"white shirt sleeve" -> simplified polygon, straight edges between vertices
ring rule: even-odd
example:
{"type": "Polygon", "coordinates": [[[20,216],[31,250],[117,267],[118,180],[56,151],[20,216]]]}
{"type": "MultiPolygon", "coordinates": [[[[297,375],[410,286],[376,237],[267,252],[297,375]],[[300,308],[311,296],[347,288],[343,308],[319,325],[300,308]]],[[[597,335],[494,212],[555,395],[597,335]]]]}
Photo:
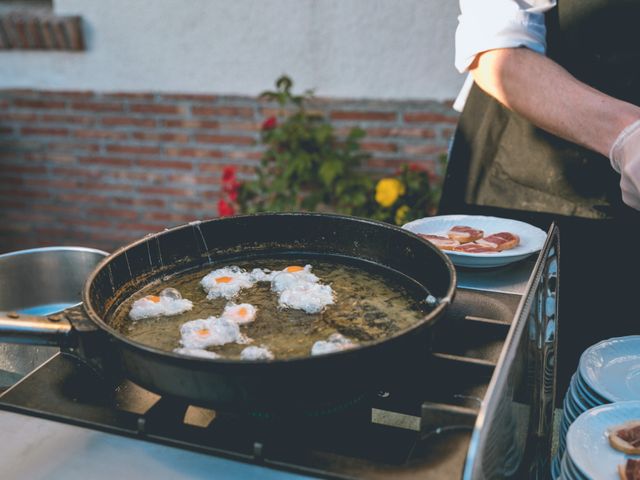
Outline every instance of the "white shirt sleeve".
{"type": "Polygon", "coordinates": [[[557,0],[460,0],[460,7],[461,13],[458,18],[459,23],[456,32],[456,46],[455,63],[456,67],[461,73],[466,71],[478,53],[497,48],[512,48],[524,46],[543,54],[546,48],[546,30],[544,20],[544,12],[555,6],[557,0]]]}
{"type": "MultiPolygon", "coordinates": [[[[544,21],[544,13],[556,5],[556,0],[459,0],[461,13],[458,18],[458,25],[455,38],[456,45],[455,58],[455,66],[462,73],[466,72],[478,53],[498,48],[509,48],[526,47],[539,53],[546,53],[546,29],[544,21]]],[[[461,111],[473,82],[469,75],[454,104],[455,109],[461,111]]]]}

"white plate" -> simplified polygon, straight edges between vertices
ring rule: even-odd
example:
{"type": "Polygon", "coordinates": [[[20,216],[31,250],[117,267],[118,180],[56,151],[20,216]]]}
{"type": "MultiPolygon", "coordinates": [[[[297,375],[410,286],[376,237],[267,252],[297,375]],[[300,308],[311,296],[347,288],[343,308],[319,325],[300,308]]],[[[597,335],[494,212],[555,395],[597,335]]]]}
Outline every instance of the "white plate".
{"type": "Polygon", "coordinates": [[[626,455],[610,446],[608,435],[609,429],[627,422],[640,419],[640,401],[631,401],[629,402],[621,402],[600,406],[583,413],[570,427],[567,436],[567,449],[565,455],[569,455],[574,465],[581,473],[589,478],[601,480],[619,480],[617,465],[626,463],[626,458],[640,459],[640,456],[626,455]]]}
{"type": "Polygon", "coordinates": [[[546,233],[542,230],[529,224],[520,221],[504,218],[485,216],[459,215],[447,215],[422,218],[406,224],[402,227],[414,233],[442,235],[446,236],[446,232],[454,226],[461,225],[483,230],[486,236],[495,233],[506,231],[518,235],[521,243],[513,249],[492,253],[468,253],[443,250],[456,266],[484,268],[501,266],[521,260],[538,251],[542,248],[546,239],[546,233]]]}
{"type": "Polygon", "coordinates": [[[580,374],[589,387],[601,396],[611,401],[620,401],[640,399],[640,335],[613,338],[602,341],[590,347],[582,354],[579,365],[580,374]]]}

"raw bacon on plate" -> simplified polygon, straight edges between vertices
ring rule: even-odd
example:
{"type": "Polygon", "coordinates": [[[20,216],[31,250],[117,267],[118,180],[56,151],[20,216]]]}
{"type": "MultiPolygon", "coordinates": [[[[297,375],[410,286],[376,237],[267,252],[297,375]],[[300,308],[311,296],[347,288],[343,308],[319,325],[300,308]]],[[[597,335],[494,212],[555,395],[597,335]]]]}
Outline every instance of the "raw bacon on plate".
{"type": "Polygon", "coordinates": [[[461,243],[466,243],[475,241],[483,237],[484,233],[482,230],[477,229],[467,226],[453,226],[447,233],[447,235],[450,239],[455,240],[461,243]]]}
{"type": "Polygon", "coordinates": [[[498,251],[502,251],[516,247],[519,243],[520,240],[518,236],[512,233],[508,232],[500,232],[488,236],[478,240],[477,239],[477,244],[492,248],[498,251]]]}
{"type": "Polygon", "coordinates": [[[451,239],[443,236],[438,235],[426,234],[418,233],[418,237],[419,236],[429,241],[439,248],[443,250],[453,250],[460,245],[460,242],[451,239]]]}

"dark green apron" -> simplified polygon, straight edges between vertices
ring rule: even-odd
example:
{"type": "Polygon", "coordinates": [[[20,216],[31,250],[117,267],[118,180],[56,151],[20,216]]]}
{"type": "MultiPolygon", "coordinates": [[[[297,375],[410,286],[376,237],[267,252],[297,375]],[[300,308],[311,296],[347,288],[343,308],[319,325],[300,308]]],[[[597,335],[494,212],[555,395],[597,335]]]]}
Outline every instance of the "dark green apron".
{"type": "MultiPolygon", "coordinates": [[[[439,214],[463,213],[496,215],[524,220],[546,228],[553,220],[559,224],[561,242],[560,271],[559,360],[559,394],[562,395],[583,349],[603,338],[640,333],[640,282],[635,281],[640,273],[640,255],[631,235],[640,230],[640,213],[622,204],[618,175],[611,167],[607,158],[540,130],[519,115],[508,110],[474,85],[461,116],[451,149],[439,214]]],[[[640,105],[640,0],[558,0],[558,6],[546,14],[548,55],[582,81],[610,95],[640,105]]]]}

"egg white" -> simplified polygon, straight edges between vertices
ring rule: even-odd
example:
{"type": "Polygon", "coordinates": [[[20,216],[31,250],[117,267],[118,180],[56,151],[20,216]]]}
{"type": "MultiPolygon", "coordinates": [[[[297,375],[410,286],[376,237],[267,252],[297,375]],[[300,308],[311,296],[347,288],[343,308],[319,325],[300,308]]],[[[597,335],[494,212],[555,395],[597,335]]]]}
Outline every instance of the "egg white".
{"type": "Polygon", "coordinates": [[[326,341],[316,341],[312,347],[311,351],[311,355],[320,355],[349,349],[357,347],[357,344],[353,342],[339,333],[332,333],[326,341]]]}
{"type": "Polygon", "coordinates": [[[222,297],[228,299],[235,297],[242,289],[253,287],[256,281],[251,274],[236,266],[232,266],[215,270],[206,275],[200,282],[201,285],[207,293],[207,299],[213,299],[222,297]],[[223,284],[215,280],[222,277],[228,277],[232,280],[223,284]]]}
{"type": "Polygon", "coordinates": [[[155,302],[146,297],[136,300],[133,304],[129,313],[130,319],[134,321],[147,318],[162,316],[170,316],[180,314],[193,309],[193,303],[189,300],[181,298],[175,298],[161,295],[158,302],[155,302]]]}
{"type": "Polygon", "coordinates": [[[267,348],[263,346],[259,347],[255,346],[249,346],[242,350],[240,357],[243,360],[270,360],[274,359],[273,353],[267,348]]]}

